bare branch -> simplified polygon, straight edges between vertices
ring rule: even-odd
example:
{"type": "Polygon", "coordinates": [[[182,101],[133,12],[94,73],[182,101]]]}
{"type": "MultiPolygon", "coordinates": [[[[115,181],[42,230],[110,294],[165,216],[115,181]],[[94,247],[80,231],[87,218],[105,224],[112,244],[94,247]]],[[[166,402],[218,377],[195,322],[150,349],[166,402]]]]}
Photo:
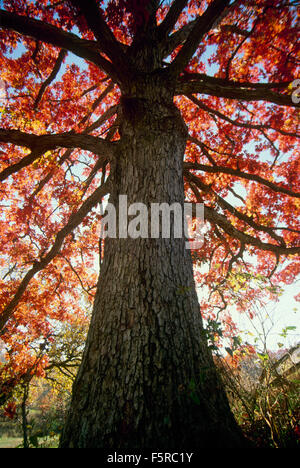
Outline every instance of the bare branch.
{"type": "Polygon", "coordinates": [[[84,59],[93,63],[108,74],[115,82],[117,78],[113,65],[99,53],[100,51],[99,45],[96,42],[92,41],[83,40],[73,33],[63,31],[62,29],[42,21],[15,14],[4,10],[0,10],[0,27],[3,29],[10,29],[22,35],[28,36],[39,41],[51,44],[61,49],[65,49],[84,59]]]}
{"type": "Polygon", "coordinates": [[[59,54],[54,67],[51,73],[46,80],[45,80],[40,89],[34,103],[34,107],[36,110],[42,98],[44,93],[47,88],[55,79],[67,54],[67,50],[63,49],[59,52],[59,54]]]}
{"type": "Polygon", "coordinates": [[[104,155],[110,159],[112,156],[114,146],[114,142],[109,142],[103,139],[89,135],[83,134],[77,134],[72,131],[58,134],[50,134],[38,135],[26,133],[18,130],[0,129],[0,142],[9,143],[29,148],[33,151],[40,151],[40,152],[52,150],[58,147],[67,148],[79,148],[83,150],[89,151],[95,154],[104,155]]]}

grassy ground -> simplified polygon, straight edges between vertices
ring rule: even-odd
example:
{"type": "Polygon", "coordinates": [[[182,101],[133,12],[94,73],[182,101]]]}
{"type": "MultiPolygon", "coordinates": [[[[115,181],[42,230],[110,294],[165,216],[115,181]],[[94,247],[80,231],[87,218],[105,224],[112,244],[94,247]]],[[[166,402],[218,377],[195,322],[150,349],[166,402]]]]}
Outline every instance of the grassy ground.
{"type": "MultiPolygon", "coordinates": [[[[0,437],[0,449],[3,448],[22,448],[23,439],[18,437],[15,437],[4,436],[0,437]]],[[[47,438],[39,438],[38,443],[39,443],[38,447],[41,448],[56,448],[58,447],[59,439],[58,437],[51,437],[47,438]]],[[[31,449],[35,447],[31,445],[31,449]]]]}
{"type": "Polygon", "coordinates": [[[15,448],[21,445],[22,443],[22,438],[4,436],[0,438],[0,448],[15,448]]]}

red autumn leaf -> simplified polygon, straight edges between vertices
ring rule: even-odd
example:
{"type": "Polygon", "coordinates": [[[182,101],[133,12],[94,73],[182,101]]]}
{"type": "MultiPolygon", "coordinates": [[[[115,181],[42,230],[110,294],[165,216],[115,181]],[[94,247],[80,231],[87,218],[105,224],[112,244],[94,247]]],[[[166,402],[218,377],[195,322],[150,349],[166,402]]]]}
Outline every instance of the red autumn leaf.
{"type": "Polygon", "coordinates": [[[12,420],[15,417],[17,408],[15,403],[13,402],[9,402],[4,409],[4,416],[12,420]]]}

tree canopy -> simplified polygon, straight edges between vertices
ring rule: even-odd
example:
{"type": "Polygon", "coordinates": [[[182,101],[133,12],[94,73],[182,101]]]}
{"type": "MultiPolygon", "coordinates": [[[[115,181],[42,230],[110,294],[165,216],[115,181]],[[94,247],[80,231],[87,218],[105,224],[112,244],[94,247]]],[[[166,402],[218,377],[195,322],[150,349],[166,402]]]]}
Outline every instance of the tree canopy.
{"type": "Polygon", "coordinates": [[[0,12],[0,77],[1,81],[0,168],[1,193],[0,242],[0,317],[1,339],[10,353],[10,366],[19,377],[33,367],[31,343],[51,335],[54,321],[70,321],[86,314],[86,305],[93,301],[102,253],[99,231],[102,202],[111,189],[110,172],[121,139],[119,113],[120,102],[134,76],[152,73],[171,83],[175,102],[187,127],[187,143],[183,168],[187,201],[204,203],[205,241],[202,248],[193,252],[196,282],[208,288],[208,294],[202,298],[202,313],[213,318],[221,310],[230,331],[235,329],[226,307],[233,304],[242,310],[263,293],[274,294],[274,285],[293,282],[299,272],[299,97],[299,44],[296,39],[299,2],[291,0],[238,0],[108,1],[4,0],[0,12]],[[262,280],[267,288],[252,286],[251,278],[262,280]]]}

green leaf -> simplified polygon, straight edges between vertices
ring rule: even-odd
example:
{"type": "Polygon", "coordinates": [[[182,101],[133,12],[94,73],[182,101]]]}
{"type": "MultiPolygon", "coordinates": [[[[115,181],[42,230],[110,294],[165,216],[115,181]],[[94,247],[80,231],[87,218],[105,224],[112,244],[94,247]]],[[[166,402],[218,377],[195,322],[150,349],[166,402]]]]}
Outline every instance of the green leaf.
{"type": "Polygon", "coordinates": [[[262,361],[266,361],[270,359],[269,358],[268,354],[258,353],[257,351],[257,355],[262,361]]]}

